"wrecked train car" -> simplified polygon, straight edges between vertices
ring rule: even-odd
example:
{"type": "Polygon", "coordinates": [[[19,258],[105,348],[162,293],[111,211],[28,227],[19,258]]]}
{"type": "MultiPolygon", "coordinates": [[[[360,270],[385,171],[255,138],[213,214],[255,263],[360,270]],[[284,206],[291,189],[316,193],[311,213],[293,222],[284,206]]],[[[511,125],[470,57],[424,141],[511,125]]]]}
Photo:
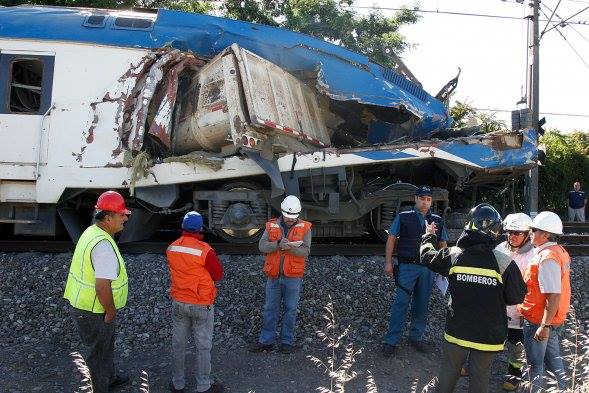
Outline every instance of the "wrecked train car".
{"type": "Polygon", "coordinates": [[[373,232],[382,237],[395,215],[412,201],[413,184],[429,183],[435,187],[436,210],[444,214],[460,207],[478,185],[498,186],[535,165],[537,137],[533,130],[467,136],[447,129],[452,122],[443,103],[423,90],[407,69],[390,70],[370,62],[365,56],[305,35],[261,25],[208,16],[166,10],[118,11],[25,6],[0,9],[0,165],[0,225],[3,231],[19,234],[53,236],[63,229],[75,240],[89,221],[94,197],[104,189],[118,189],[127,194],[134,211],[120,241],[142,240],[189,208],[196,208],[205,215],[207,228],[230,242],[254,242],[286,193],[300,196],[303,202],[303,217],[314,222],[314,236],[351,237],[373,232]]]}

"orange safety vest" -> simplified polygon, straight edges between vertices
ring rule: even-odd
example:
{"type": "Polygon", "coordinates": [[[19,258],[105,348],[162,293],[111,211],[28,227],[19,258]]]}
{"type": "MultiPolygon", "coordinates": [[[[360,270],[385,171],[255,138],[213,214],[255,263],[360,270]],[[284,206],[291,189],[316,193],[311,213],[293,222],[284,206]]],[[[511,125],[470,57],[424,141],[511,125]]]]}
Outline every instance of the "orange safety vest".
{"type": "MultiPolygon", "coordinates": [[[[266,255],[263,270],[266,275],[270,278],[277,278],[280,273],[280,262],[282,256],[284,259],[283,272],[286,277],[299,278],[303,277],[306,263],[305,257],[289,254],[291,253],[279,249],[266,255]]],[[[290,229],[288,233],[287,239],[292,242],[297,241],[302,241],[309,230],[311,230],[312,224],[306,221],[298,220],[290,229]]],[[[272,219],[266,223],[266,229],[270,242],[282,240],[283,235],[281,227],[277,219],[272,219]]]]}
{"type": "Polygon", "coordinates": [[[208,253],[212,248],[208,244],[193,237],[182,236],[168,247],[166,251],[167,260],[169,265],[171,280],[170,296],[177,301],[190,304],[211,305],[215,302],[217,291],[215,284],[209,273],[205,267],[205,261],[208,253]]]}
{"type": "Polygon", "coordinates": [[[566,250],[560,245],[553,245],[545,248],[538,253],[527,266],[524,276],[524,280],[527,286],[527,293],[522,304],[518,305],[518,309],[526,320],[534,324],[541,324],[547,300],[547,295],[541,292],[538,279],[539,271],[539,265],[542,261],[550,259],[554,260],[561,266],[561,291],[560,302],[556,314],[548,323],[554,326],[559,326],[565,321],[570,305],[571,292],[570,285],[570,257],[566,250]]]}

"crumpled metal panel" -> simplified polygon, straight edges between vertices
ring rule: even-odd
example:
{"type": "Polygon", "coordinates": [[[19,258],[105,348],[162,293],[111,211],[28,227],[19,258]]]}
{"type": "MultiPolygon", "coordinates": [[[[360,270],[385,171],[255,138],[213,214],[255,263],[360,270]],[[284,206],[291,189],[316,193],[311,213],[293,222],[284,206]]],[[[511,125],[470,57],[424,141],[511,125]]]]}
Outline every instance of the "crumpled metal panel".
{"type": "MultiPolygon", "coordinates": [[[[138,65],[132,67],[124,74],[118,80],[105,94],[101,101],[91,104],[93,118],[88,129],[84,134],[86,143],[92,143],[94,130],[100,121],[112,122],[113,131],[117,132],[126,149],[133,151],[141,151],[146,133],[146,122],[150,124],[147,132],[157,138],[165,146],[169,149],[171,144],[171,124],[174,107],[176,100],[179,74],[185,69],[190,68],[197,71],[206,61],[196,57],[192,54],[169,48],[164,48],[147,53],[138,65]],[[115,111],[114,119],[107,115],[115,111]],[[154,113],[153,118],[148,119],[149,113],[154,113]]],[[[113,157],[119,155],[121,146],[112,152],[113,157]]]]}
{"type": "MultiPolygon", "coordinates": [[[[318,82],[320,90],[335,100],[352,101],[375,106],[408,109],[417,119],[414,138],[427,138],[431,133],[450,126],[451,119],[445,106],[418,86],[395,72],[370,62],[367,57],[344,48],[307,35],[273,27],[211,16],[167,10],[159,10],[152,31],[132,31],[113,29],[89,29],[82,26],[88,14],[87,10],[70,8],[44,7],[12,7],[0,10],[0,37],[77,41],[128,47],[160,48],[167,43],[181,51],[189,50],[201,56],[213,57],[229,46],[235,43],[290,72],[317,72],[319,76],[318,82]]],[[[111,11],[112,16],[117,15],[118,11],[111,11]]]]}

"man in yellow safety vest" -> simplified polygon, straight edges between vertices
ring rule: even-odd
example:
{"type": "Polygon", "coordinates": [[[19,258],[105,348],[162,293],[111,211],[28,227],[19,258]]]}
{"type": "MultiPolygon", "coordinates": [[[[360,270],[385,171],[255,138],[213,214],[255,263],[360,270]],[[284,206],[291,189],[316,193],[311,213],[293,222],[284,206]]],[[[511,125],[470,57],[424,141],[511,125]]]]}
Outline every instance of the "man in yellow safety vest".
{"type": "Polygon", "coordinates": [[[63,297],[70,302],[72,318],[76,321],[82,342],[90,348],[85,359],[90,372],[94,393],[108,392],[109,388],[125,384],[130,380],[124,372],[116,373],[114,361],[114,350],[116,319],[117,311],[126,305],[128,290],[128,280],[124,261],[113,238],[114,234],[121,232],[131,212],[126,207],[124,199],[120,194],[114,191],[107,191],[100,195],[95,206],[95,223],[86,229],[78,240],[72,260],[63,297]]]}

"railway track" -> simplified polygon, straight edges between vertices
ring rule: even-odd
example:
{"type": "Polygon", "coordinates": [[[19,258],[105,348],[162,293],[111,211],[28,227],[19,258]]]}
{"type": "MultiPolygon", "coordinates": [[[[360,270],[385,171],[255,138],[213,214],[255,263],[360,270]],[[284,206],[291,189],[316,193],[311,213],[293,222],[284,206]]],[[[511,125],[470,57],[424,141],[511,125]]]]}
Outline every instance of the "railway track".
{"type": "MultiPolygon", "coordinates": [[[[360,243],[314,243],[310,255],[317,256],[341,255],[346,256],[367,256],[384,255],[384,243],[360,243]]],[[[36,252],[57,253],[73,251],[74,245],[71,241],[53,240],[38,240],[11,239],[7,240],[0,240],[0,252],[36,252]]],[[[561,237],[560,243],[564,245],[571,255],[576,256],[589,255],[589,223],[565,223],[564,228],[565,235],[561,237]]],[[[152,253],[164,253],[171,241],[143,241],[121,244],[120,247],[122,252],[131,254],[152,253]]],[[[218,254],[241,255],[259,254],[257,244],[243,244],[212,242],[211,244],[218,254]]]]}

